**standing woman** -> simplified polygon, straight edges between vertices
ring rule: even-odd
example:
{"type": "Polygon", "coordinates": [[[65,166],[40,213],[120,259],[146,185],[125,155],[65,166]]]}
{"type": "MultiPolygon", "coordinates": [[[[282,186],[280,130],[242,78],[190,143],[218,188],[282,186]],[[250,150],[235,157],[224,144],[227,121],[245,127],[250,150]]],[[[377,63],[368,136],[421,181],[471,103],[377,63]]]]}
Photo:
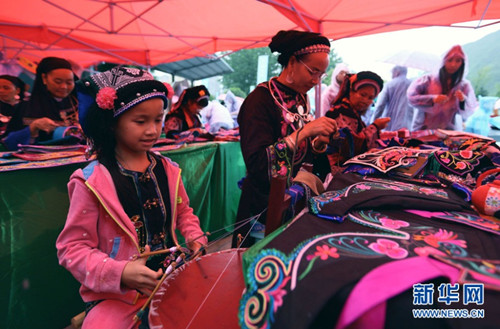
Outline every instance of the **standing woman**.
{"type": "MultiPolygon", "coordinates": [[[[306,92],[320,82],[324,75],[329,63],[330,42],[327,38],[317,33],[294,31],[278,31],[269,45],[270,51],[279,53],[278,62],[284,67],[280,75],[260,84],[250,93],[241,106],[238,117],[242,153],[246,165],[247,175],[243,183],[237,218],[237,222],[260,214],[259,221],[264,223],[266,215],[264,211],[268,203],[271,176],[286,176],[289,184],[303,163],[313,163],[313,172],[323,180],[330,171],[325,153],[330,135],[336,132],[335,120],[324,117],[313,121],[306,92]]],[[[250,229],[251,225],[247,225],[235,231],[233,238],[233,246],[237,245],[238,234],[244,237],[250,229]]],[[[246,238],[241,246],[248,246],[253,242],[246,238]]]]}
{"type": "Polygon", "coordinates": [[[31,144],[46,141],[52,139],[54,130],[57,126],[71,126],[78,125],[77,104],[76,94],[74,90],[75,78],[71,65],[67,60],[56,57],[46,57],[41,60],[37,67],[33,90],[29,101],[13,117],[7,128],[6,137],[3,141],[7,148],[13,150],[17,149],[17,144],[31,144]]]}
{"type": "Polygon", "coordinates": [[[447,52],[444,57],[443,62],[438,74],[422,76],[411,83],[407,92],[408,100],[417,110],[411,130],[440,129],[454,130],[463,131],[462,124],[473,112],[477,105],[476,97],[471,83],[465,79],[466,71],[467,59],[465,54],[460,46],[456,45],[447,52]]]}

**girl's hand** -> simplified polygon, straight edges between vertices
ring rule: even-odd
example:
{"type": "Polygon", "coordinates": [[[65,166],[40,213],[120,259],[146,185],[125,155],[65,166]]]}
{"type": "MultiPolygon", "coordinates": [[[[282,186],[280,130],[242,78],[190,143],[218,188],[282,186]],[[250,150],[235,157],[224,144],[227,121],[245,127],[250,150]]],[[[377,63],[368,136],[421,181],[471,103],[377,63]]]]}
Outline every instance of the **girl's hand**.
{"type": "Polygon", "coordinates": [[[434,101],[435,104],[440,104],[444,103],[448,101],[448,96],[444,95],[440,95],[442,94],[435,96],[433,101],[434,101]]]}
{"type": "Polygon", "coordinates": [[[33,137],[37,137],[40,130],[48,133],[53,132],[55,128],[59,126],[57,123],[50,119],[46,117],[36,119],[29,125],[31,134],[33,137]]]}
{"type": "Polygon", "coordinates": [[[374,120],[373,124],[380,130],[384,129],[388,126],[387,125],[391,120],[391,118],[389,117],[385,117],[383,118],[378,118],[374,120]]]}
{"type": "MultiPolygon", "coordinates": [[[[152,292],[158,283],[160,278],[163,274],[163,270],[160,268],[156,272],[150,269],[145,265],[148,257],[139,257],[138,259],[128,262],[124,269],[122,273],[121,280],[121,284],[131,289],[134,289],[149,296],[152,292]]],[[[150,247],[146,245],[145,252],[150,252],[150,247]]]]}
{"type": "Polygon", "coordinates": [[[465,97],[464,93],[460,90],[457,90],[455,93],[455,95],[458,99],[460,102],[464,102],[466,97],[465,97]]]}
{"type": "Polygon", "coordinates": [[[188,243],[188,247],[192,252],[192,254],[196,254],[202,247],[203,245],[200,243],[196,241],[192,241],[188,243]]]}

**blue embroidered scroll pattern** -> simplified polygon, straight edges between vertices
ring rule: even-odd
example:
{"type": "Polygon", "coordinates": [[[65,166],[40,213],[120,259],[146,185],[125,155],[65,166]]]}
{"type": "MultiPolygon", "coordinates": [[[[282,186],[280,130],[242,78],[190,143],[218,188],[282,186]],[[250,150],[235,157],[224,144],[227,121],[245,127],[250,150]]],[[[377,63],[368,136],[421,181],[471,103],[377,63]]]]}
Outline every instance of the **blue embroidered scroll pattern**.
{"type": "Polygon", "coordinates": [[[500,225],[493,220],[488,219],[474,214],[468,213],[456,212],[450,211],[448,212],[437,213],[432,217],[453,221],[458,222],[486,231],[493,233],[500,236],[500,225]]]}
{"type": "Polygon", "coordinates": [[[365,181],[353,184],[346,188],[339,190],[325,192],[318,196],[314,197],[309,200],[309,208],[312,213],[320,217],[325,217],[329,218],[333,216],[326,214],[322,214],[320,213],[326,204],[342,201],[343,198],[347,198],[351,193],[354,194],[362,193],[371,190],[384,190],[414,192],[425,195],[433,195],[431,196],[447,199],[448,195],[446,191],[442,189],[415,185],[402,182],[396,182],[388,180],[372,178],[364,178],[367,180],[365,181]]]}
{"type": "Polygon", "coordinates": [[[274,249],[264,249],[256,256],[247,273],[247,277],[248,287],[240,302],[239,319],[241,328],[270,328],[274,320],[274,314],[282,303],[282,298],[287,292],[285,288],[290,278],[290,268],[293,261],[283,253],[274,249]]]}

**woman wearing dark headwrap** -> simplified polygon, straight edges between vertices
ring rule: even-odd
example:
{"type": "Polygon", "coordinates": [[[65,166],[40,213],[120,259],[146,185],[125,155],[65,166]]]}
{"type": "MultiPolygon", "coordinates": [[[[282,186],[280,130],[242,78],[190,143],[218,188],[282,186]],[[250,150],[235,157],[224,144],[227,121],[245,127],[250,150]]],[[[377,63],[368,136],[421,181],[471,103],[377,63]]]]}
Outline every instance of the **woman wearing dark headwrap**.
{"type": "Polygon", "coordinates": [[[33,90],[30,99],[25,106],[21,107],[19,112],[12,119],[7,129],[7,135],[3,142],[8,149],[17,149],[17,144],[28,144],[46,141],[52,139],[52,135],[55,128],[59,126],[71,126],[78,125],[77,104],[76,94],[74,90],[75,76],[72,70],[71,64],[65,59],[54,57],[46,57],[41,60],[37,67],[33,90]]]}
{"type": "MultiPolygon", "coordinates": [[[[330,135],[336,132],[335,120],[324,117],[313,121],[306,92],[320,82],[324,75],[329,63],[330,42],[327,38],[317,33],[293,31],[281,31],[273,37],[269,47],[271,51],[280,53],[277,61],[284,67],[280,75],[260,84],[250,93],[241,106],[238,117],[238,122],[240,129],[241,147],[248,174],[243,183],[242,190],[237,217],[237,221],[242,221],[250,217],[260,215],[259,221],[264,223],[266,216],[264,211],[268,203],[271,176],[288,177],[288,185],[304,163],[313,163],[313,173],[323,180],[330,169],[324,152],[330,135]]],[[[234,233],[233,247],[239,234],[245,236],[251,225],[247,225],[234,233]]],[[[252,242],[248,238],[243,241],[243,246],[249,246],[252,242]]]]}
{"type": "Polygon", "coordinates": [[[194,87],[185,89],[180,96],[170,113],[168,113],[165,119],[164,131],[167,138],[173,138],[180,133],[192,129],[203,128],[203,126],[199,113],[202,109],[208,105],[210,93],[204,85],[194,87]]]}
{"type": "Polygon", "coordinates": [[[24,99],[25,84],[22,80],[17,77],[9,75],[0,75],[0,136],[2,136],[10,119],[15,113],[20,103],[24,99]]]}
{"type": "Polygon", "coordinates": [[[465,78],[466,74],[467,57],[460,46],[457,45],[453,47],[444,55],[442,65],[437,74],[433,74],[425,75],[413,81],[408,88],[407,95],[409,103],[417,109],[412,128],[414,130],[434,129],[463,130],[462,124],[474,111],[478,105],[474,90],[470,82],[465,78]]]}
{"type": "Polygon", "coordinates": [[[348,74],[342,85],[339,93],[331,108],[326,114],[326,116],[336,120],[340,132],[330,144],[332,153],[328,155],[333,172],[339,171],[342,164],[347,160],[355,155],[361,154],[374,146],[374,142],[379,136],[380,130],[385,128],[390,120],[390,118],[379,118],[367,127],[361,117],[369,108],[383,87],[383,80],[376,74],[370,71],[363,71],[356,74],[348,74]]]}

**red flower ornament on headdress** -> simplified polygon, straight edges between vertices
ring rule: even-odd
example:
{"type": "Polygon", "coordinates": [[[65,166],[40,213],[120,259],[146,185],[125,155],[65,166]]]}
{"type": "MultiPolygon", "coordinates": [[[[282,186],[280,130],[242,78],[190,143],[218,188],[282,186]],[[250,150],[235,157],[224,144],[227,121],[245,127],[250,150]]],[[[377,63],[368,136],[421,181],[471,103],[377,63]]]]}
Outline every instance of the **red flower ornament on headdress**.
{"type": "Polygon", "coordinates": [[[97,105],[102,109],[113,110],[114,108],[114,102],[117,98],[116,90],[114,88],[110,87],[104,87],[97,93],[96,100],[97,105]]]}
{"type": "Polygon", "coordinates": [[[168,83],[167,82],[163,82],[163,83],[167,89],[168,90],[168,94],[167,96],[168,100],[172,100],[174,93],[173,87],[168,83]]]}

